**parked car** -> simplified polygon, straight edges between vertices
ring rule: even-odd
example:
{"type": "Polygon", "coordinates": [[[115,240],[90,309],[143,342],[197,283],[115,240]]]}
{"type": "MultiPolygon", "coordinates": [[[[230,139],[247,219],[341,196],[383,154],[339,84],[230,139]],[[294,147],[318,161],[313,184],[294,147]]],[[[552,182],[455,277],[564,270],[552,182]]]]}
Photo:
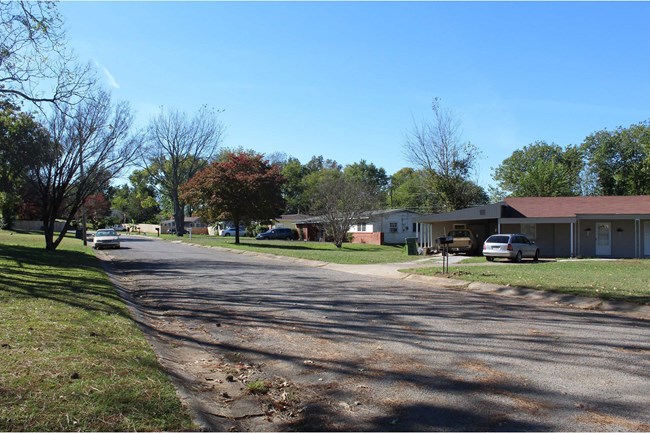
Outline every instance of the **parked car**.
{"type": "Polygon", "coordinates": [[[275,228],[259,234],[256,237],[257,240],[270,240],[274,239],[289,240],[294,240],[295,238],[293,230],[289,228],[275,228]]]}
{"type": "Polygon", "coordinates": [[[476,251],[477,247],[476,237],[470,229],[456,229],[449,232],[447,236],[453,238],[452,243],[448,244],[447,247],[449,252],[463,252],[467,254],[471,254],[476,251]]]}
{"type": "Polygon", "coordinates": [[[111,229],[100,229],[96,231],[93,237],[93,248],[97,249],[106,248],[120,248],[120,242],[119,235],[114,229],[110,228],[111,229]]]}
{"type": "MultiPolygon", "coordinates": [[[[172,228],[170,229],[169,229],[167,233],[170,234],[176,234],[176,229],[172,228]]],[[[189,234],[189,231],[182,229],[181,234],[189,234]]]]}
{"type": "MultiPolygon", "coordinates": [[[[236,228],[234,227],[229,227],[219,231],[220,236],[226,236],[224,237],[231,236],[236,236],[236,228]]],[[[245,236],[246,232],[245,228],[241,227],[240,227],[239,231],[239,235],[241,236],[245,236]]]]}
{"type": "Polygon", "coordinates": [[[488,261],[492,261],[496,258],[506,258],[518,263],[524,258],[532,258],[536,262],[539,258],[540,252],[538,247],[523,234],[496,234],[487,238],[483,246],[483,254],[488,261]]]}
{"type": "Polygon", "coordinates": [[[126,229],[127,228],[123,225],[121,224],[117,224],[112,227],[115,231],[125,231],[126,229]]]}

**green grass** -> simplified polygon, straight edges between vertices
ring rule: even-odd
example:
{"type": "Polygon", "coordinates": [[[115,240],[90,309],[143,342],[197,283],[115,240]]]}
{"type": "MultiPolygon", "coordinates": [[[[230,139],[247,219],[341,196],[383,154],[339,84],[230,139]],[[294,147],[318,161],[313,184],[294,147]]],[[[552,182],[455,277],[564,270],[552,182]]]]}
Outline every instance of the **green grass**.
{"type": "Polygon", "coordinates": [[[45,252],[43,234],[28,234],[0,231],[0,431],[128,431],[190,430],[196,429],[180,402],[170,381],[157,362],[156,357],[89,248],[84,248],[80,240],[66,238],[55,253],[45,252]]]}
{"type": "Polygon", "coordinates": [[[260,379],[255,380],[247,383],[246,386],[249,392],[255,394],[265,394],[269,392],[269,387],[266,382],[260,379]]]}
{"type": "Polygon", "coordinates": [[[203,235],[193,235],[191,241],[187,235],[181,238],[174,236],[164,235],[163,238],[169,240],[179,240],[207,246],[221,247],[279,255],[283,256],[342,264],[361,264],[394,263],[410,261],[416,259],[416,256],[408,256],[404,251],[403,246],[374,245],[345,243],[339,250],[332,243],[324,242],[282,241],[256,240],[252,238],[241,238],[238,246],[233,237],[218,237],[203,235]]]}
{"type": "MultiPolygon", "coordinates": [[[[620,260],[584,260],[541,263],[526,262],[519,264],[510,264],[506,262],[498,262],[493,265],[479,266],[466,266],[460,265],[450,266],[450,275],[454,278],[469,281],[476,281],[544,290],[560,293],[588,296],[609,300],[627,301],[642,304],[650,304],[650,260],[639,260],[624,259],[620,260]]],[[[441,268],[410,269],[405,272],[427,275],[439,275],[441,268]]]]}

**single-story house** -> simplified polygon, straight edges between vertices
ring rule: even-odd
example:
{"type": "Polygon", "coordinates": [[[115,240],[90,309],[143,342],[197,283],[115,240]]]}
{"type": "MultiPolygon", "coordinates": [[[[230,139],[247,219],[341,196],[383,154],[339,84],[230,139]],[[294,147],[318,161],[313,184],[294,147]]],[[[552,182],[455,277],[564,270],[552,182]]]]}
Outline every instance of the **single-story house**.
{"type": "Polygon", "coordinates": [[[433,247],[436,239],[454,228],[469,228],[474,232],[480,245],[493,233],[522,233],[534,240],[539,247],[541,255],[547,257],[591,257],[636,258],[650,257],[650,195],[640,196],[539,197],[507,198],[502,202],[463,209],[452,212],[420,216],[417,226],[417,238],[421,247],[433,247]]]}
{"type": "MultiPolygon", "coordinates": [[[[187,217],[187,215],[184,219],[184,227],[189,233],[190,229],[192,234],[208,234],[208,225],[199,217],[187,217]]],[[[160,227],[161,229],[161,233],[169,233],[173,228],[175,231],[176,227],[175,220],[171,219],[161,221],[160,227]]]]}
{"type": "MultiPolygon", "coordinates": [[[[422,214],[404,209],[392,209],[366,212],[355,225],[351,226],[349,232],[352,236],[352,243],[362,243],[378,245],[387,244],[404,244],[407,237],[416,237],[416,220],[422,214]]],[[[323,217],[313,217],[295,221],[300,237],[304,240],[324,240],[323,217]]]]}
{"type": "Polygon", "coordinates": [[[274,220],[273,228],[288,228],[297,230],[296,223],[312,217],[310,215],[302,214],[284,214],[274,220]]]}

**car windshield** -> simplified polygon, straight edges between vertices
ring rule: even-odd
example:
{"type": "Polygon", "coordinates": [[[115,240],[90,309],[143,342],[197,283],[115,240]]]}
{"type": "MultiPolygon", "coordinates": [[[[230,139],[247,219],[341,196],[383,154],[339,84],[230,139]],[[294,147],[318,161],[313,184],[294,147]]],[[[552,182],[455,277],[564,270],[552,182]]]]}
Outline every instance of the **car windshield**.
{"type": "Polygon", "coordinates": [[[496,243],[507,244],[509,239],[509,236],[490,236],[486,241],[486,243],[496,243]]]}
{"type": "Polygon", "coordinates": [[[116,232],[113,230],[98,230],[95,235],[96,236],[116,236],[116,232]]]}
{"type": "Polygon", "coordinates": [[[470,237],[469,234],[469,232],[465,230],[455,230],[450,232],[450,236],[455,237],[470,237]]]}

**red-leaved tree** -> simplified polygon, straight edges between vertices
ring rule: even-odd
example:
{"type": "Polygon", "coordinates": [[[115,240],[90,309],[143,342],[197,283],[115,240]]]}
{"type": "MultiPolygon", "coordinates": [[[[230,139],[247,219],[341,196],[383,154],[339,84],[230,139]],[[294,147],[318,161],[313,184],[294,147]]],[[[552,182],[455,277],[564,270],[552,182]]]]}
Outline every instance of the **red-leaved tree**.
{"type": "Polygon", "coordinates": [[[206,221],[226,220],[232,220],[236,229],[235,243],[239,244],[239,228],[241,223],[256,220],[268,220],[279,216],[284,210],[285,202],[282,196],[281,189],[284,180],[280,173],[279,166],[270,164],[261,154],[241,152],[226,154],[222,160],[213,162],[189,180],[181,189],[181,198],[192,206],[206,221]]]}
{"type": "MultiPolygon", "coordinates": [[[[111,203],[107,200],[105,195],[101,192],[88,196],[84,202],[84,205],[86,214],[94,228],[96,229],[103,218],[110,216],[111,212],[111,203]]],[[[81,210],[76,214],[77,218],[81,218],[81,210]]]]}

